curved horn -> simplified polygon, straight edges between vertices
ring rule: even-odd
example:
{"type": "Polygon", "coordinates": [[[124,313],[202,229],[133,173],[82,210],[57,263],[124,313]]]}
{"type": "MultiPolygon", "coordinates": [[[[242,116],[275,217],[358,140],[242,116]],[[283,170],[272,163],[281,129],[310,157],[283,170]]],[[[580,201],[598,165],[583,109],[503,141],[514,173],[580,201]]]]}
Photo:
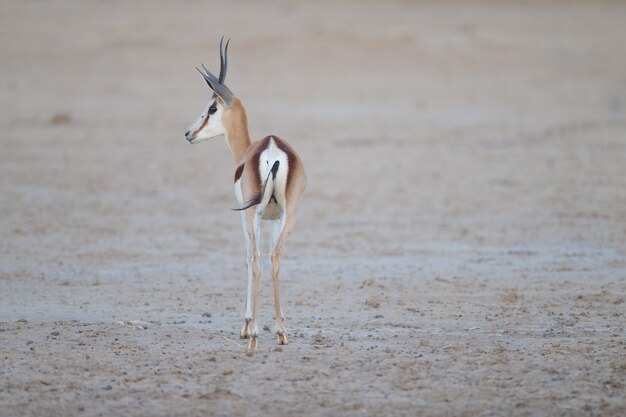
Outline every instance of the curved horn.
{"type": "Polygon", "coordinates": [[[202,64],[202,68],[204,69],[204,72],[196,67],[196,69],[200,72],[208,86],[223,100],[226,107],[229,108],[233,105],[234,99],[234,95],[230,89],[223,84],[219,83],[219,79],[214,75],[202,64]]]}
{"type": "Polygon", "coordinates": [[[230,39],[227,40],[225,48],[222,48],[223,45],[223,41],[224,37],[222,37],[220,43],[220,71],[218,79],[219,83],[222,84],[225,80],[227,72],[227,52],[230,40],[230,39]]]}

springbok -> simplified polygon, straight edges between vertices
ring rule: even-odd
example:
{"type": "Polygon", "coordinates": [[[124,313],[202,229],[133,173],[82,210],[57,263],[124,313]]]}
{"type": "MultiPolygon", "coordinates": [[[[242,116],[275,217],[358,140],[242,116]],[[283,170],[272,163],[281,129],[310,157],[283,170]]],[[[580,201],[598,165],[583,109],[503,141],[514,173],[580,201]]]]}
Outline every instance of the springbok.
{"type": "Polygon", "coordinates": [[[251,143],[248,131],[247,117],[242,103],[224,83],[227,71],[227,55],[229,40],[223,49],[223,37],[220,43],[220,72],[217,78],[202,65],[203,71],[197,68],[210,88],[214,92],[208,104],[197,120],[191,124],[185,135],[188,142],[194,144],[223,134],[233,156],[236,168],[234,176],[235,195],[240,206],[241,216],[247,252],[247,292],[243,327],[240,333],[241,338],[249,338],[249,349],[257,348],[260,277],[260,232],[261,220],[267,220],[271,225],[270,254],[275,304],[276,328],[279,344],[288,344],[279,294],[279,272],[281,251],[294,226],[296,215],[306,184],[306,174],[300,158],[293,148],[285,141],[275,136],[268,136],[261,140],[251,143]]]}

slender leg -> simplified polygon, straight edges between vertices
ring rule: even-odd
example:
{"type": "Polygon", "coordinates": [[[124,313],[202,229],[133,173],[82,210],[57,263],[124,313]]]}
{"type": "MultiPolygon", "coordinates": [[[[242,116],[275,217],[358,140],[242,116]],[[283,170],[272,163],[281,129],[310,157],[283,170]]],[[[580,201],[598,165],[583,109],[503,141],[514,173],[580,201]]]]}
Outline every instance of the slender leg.
{"type": "Polygon", "coordinates": [[[248,234],[246,222],[246,215],[242,211],[241,215],[247,254],[246,259],[247,281],[247,286],[245,308],[244,321],[240,336],[243,339],[248,338],[250,329],[249,328],[252,318],[252,293],[253,271],[252,265],[253,259],[253,253],[252,244],[248,234]]]}
{"type": "Polygon", "coordinates": [[[281,219],[273,224],[273,229],[274,243],[271,248],[270,253],[270,258],[272,266],[272,273],[274,293],[275,303],[276,329],[279,344],[288,344],[284,322],[284,317],[282,307],[280,302],[279,287],[279,274],[281,250],[293,226],[293,220],[287,216],[287,212],[283,212],[281,219]]]}
{"type": "Polygon", "coordinates": [[[248,230],[253,230],[252,236],[249,236],[252,242],[253,252],[252,268],[254,281],[253,314],[252,312],[252,327],[248,349],[256,349],[257,345],[258,327],[258,315],[260,299],[260,255],[259,251],[260,247],[260,222],[264,211],[261,209],[256,211],[248,210],[247,218],[248,230]]]}

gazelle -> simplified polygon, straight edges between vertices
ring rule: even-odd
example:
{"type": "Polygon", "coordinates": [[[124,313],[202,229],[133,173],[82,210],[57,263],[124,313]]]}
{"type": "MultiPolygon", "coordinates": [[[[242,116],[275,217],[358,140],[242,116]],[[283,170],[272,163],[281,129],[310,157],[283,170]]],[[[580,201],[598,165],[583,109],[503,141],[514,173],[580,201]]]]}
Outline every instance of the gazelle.
{"type": "Polygon", "coordinates": [[[288,344],[279,294],[279,272],[281,251],[295,224],[295,218],[306,184],[306,175],[300,157],[287,142],[275,136],[268,136],[261,140],[251,143],[248,131],[247,117],[242,103],[224,83],[227,71],[227,55],[229,40],[224,49],[220,40],[220,72],[217,78],[202,65],[203,71],[197,68],[210,88],[214,92],[208,104],[197,120],[191,124],[185,135],[188,142],[194,144],[223,134],[233,156],[236,168],[234,178],[235,194],[240,208],[247,253],[247,292],[243,327],[240,333],[241,338],[249,338],[249,349],[257,348],[260,277],[260,232],[261,220],[267,220],[271,225],[270,254],[274,293],[276,322],[276,330],[279,344],[288,344]]]}

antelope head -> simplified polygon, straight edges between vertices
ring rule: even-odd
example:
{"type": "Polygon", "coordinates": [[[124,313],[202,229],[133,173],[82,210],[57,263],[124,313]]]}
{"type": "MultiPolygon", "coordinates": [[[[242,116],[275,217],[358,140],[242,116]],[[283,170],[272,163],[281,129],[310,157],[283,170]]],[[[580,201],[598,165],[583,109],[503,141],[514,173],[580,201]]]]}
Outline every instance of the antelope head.
{"type": "Polygon", "coordinates": [[[207,105],[197,120],[193,122],[185,133],[185,137],[189,143],[194,144],[226,133],[222,120],[223,113],[231,108],[235,101],[235,97],[231,90],[224,83],[227,71],[227,52],[229,43],[229,39],[223,49],[223,36],[220,45],[220,70],[219,77],[214,76],[202,63],[202,70],[196,68],[200,73],[209,87],[213,92],[212,96],[207,105]]]}

